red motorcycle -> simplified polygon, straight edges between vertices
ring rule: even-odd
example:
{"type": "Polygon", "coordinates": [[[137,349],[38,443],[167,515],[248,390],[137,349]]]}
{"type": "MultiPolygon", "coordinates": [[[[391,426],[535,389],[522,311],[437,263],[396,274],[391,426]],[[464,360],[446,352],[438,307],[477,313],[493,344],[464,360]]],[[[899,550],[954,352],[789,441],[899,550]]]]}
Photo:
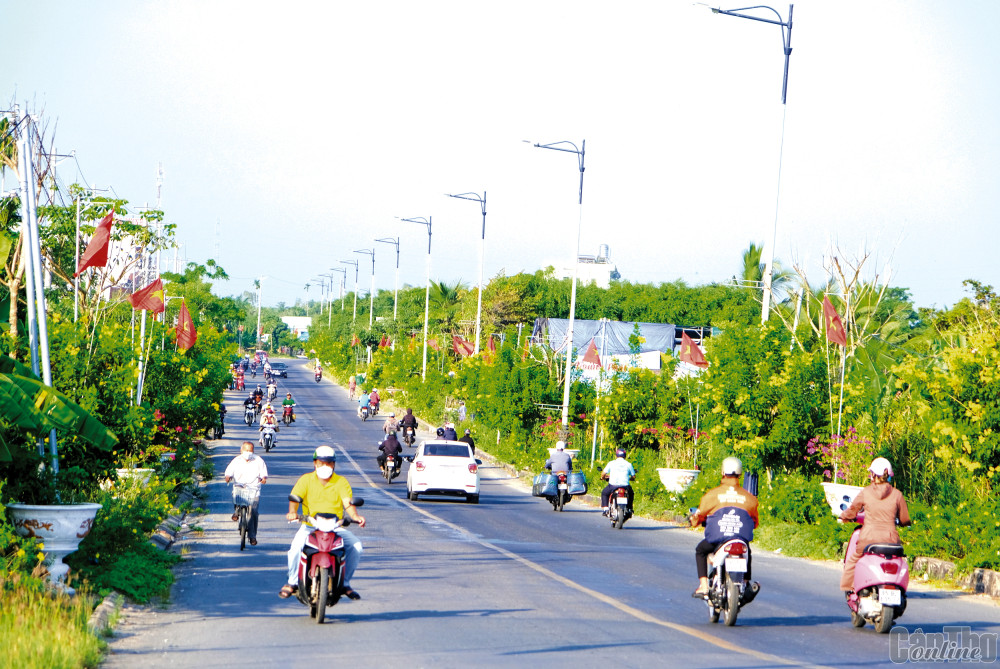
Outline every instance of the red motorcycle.
{"type": "Polygon", "coordinates": [[[236,390],[243,391],[245,387],[244,375],[242,373],[237,376],[236,381],[236,390]]]}
{"type": "Polygon", "coordinates": [[[282,420],[286,426],[291,424],[294,420],[294,412],[293,414],[294,405],[286,405],[283,407],[283,411],[282,420]]]}
{"type": "MultiPolygon", "coordinates": [[[[314,516],[305,517],[303,520],[315,528],[308,537],[299,556],[296,598],[310,608],[310,615],[319,625],[324,622],[327,607],[336,605],[342,596],[345,573],[345,550],[342,538],[335,533],[336,528],[350,525],[350,519],[346,517],[342,520],[334,514],[321,513],[314,516]]],[[[355,499],[353,503],[358,507],[363,505],[363,499],[355,499]]]]}

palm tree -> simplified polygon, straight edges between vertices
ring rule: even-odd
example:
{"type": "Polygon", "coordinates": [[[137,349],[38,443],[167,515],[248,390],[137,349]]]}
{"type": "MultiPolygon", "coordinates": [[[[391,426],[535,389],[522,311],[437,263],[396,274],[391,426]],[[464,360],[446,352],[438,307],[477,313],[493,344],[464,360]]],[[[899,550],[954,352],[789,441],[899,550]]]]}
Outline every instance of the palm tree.
{"type": "Polygon", "coordinates": [[[438,320],[442,331],[447,332],[453,332],[457,321],[457,316],[462,298],[468,287],[463,283],[459,281],[450,286],[443,282],[431,282],[430,298],[431,308],[434,318],[438,320]]]}
{"type": "MultiPolygon", "coordinates": [[[[742,268],[739,276],[733,276],[733,283],[739,286],[758,289],[763,292],[766,264],[762,260],[764,245],[751,242],[742,255],[742,268]]],[[[771,282],[772,300],[777,303],[779,294],[783,294],[787,299],[787,289],[793,277],[793,272],[782,267],[780,261],[774,260],[772,264],[772,277],[771,282]]]]}

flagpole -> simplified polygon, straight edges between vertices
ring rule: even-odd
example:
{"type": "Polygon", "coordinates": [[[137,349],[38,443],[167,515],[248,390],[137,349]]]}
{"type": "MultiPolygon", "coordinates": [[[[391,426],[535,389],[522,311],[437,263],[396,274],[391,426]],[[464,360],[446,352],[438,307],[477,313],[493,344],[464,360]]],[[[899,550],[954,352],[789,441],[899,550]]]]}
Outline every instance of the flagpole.
{"type": "Polygon", "coordinates": [[[830,351],[829,347],[830,343],[828,333],[827,320],[824,312],[822,317],[823,323],[824,343],[827,367],[828,369],[827,377],[828,381],[828,408],[830,420],[831,432],[831,437],[833,436],[832,432],[833,420],[832,395],[832,378],[830,368],[830,351]]]}
{"type": "MultiPolygon", "coordinates": [[[[845,343],[842,348],[841,365],[841,371],[840,394],[838,410],[838,436],[841,436],[842,409],[843,405],[844,385],[846,370],[846,335],[847,325],[844,326],[845,336],[845,343]]],[[[845,319],[849,325],[850,319],[850,293],[848,289],[845,301],[845,319]]]]}
{"type": "Polygon", "coordinates": [[[144,359],[143,352],[145,348],[146,336],[145,338],[146,324],[146,310],[141,310],[140,331],[140,349],[138,377],[136,396],[136,406],[140,406],[144,382],[144,359]]]}
{"type": "Polygon", "coordinates": [[[75,256],[74,293],[74,323],[78,322],[79,304],[79,277],[78,273],[79,269],[80,237],[81,195],[77,193],[76,214],[75,256]]]}

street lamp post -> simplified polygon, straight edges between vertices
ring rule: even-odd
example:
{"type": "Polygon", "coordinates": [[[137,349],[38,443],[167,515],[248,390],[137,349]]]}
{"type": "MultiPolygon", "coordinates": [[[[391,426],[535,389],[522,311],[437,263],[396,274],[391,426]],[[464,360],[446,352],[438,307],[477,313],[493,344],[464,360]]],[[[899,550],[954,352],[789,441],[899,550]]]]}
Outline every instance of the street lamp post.
{"type": "Polygon", "coordinates": [[[577,154],[580,177],[578,202],[579,206],[575,253],[573,257],[573,267],[570,310],[568,325],[565,381],[562,411],[562,423],[564,432],[568,430],[568,422],[573,350],[574,326],[580,240],[582,221],[582,200],[585,152],[585,139],[579,148],[574,143],[567,141],[562,141],[549,144],[543,144],[533,143],[535,147],[572,153],[577,154]],[[566,148],[559,145],[570,145],[572,149],[566,148]]]}
{"type": "Polygon", "coordinates": [[[426,275],[425,308],[423,352],[422,381],[426,381],[427,355],[427,351],[429,331],[429,301],[430,279],[431,257],[432,225],[432,217],[416,217],[412,218],[401,218],[402,221],[426,225],[428,234],[428,249],[426,263],[426,275]]]}
{"type": "MultiPolygon", "coordinates": [[[[370,255],[372,260],[371,285],[370,290],[369,332],[373,326],[374,304],[375,278],[375,253],[374,248],[370,249],[356,250],[355,253],[370,255]]],[[[371,364],[372,354],[372,349],[371,345],[366,345],[368,361],[371,364]]]]}
{"type": "Polygon", "coordinates": [[[393,319],[395,322],[397,318],[398,296],[399,270],[400,266],[400,239],[398,238],[385,238],[377,239],[374,241],[394,245],[396,252],[396,270],[394,288],[394,302],[393,319]]]}
{"type": "Polygon", "coordinates": [[[328,327],[332,326],[332,307],[333,285],[334,274],[321,274],[320,277],[323,278],[323,284],[324,290],[327,296],[327,306],[326,306],[328,318],[328,327]],[[326,287],[326,279],[330,280],[329,288],[326,287]]]}
{"type": "Polygon", "coordinates": [[[479,264],[479,283],[475,334],[474,355],[479,353],[480,349],[481,318],[484,275],[485,245],[486,206],[486,191],[481,197],[476,193],[469,192],[456,195],[446,194],[449,197],[480,202],[483,220],[482,223],[479,264]]]}
{"type": "Polygon", "coordinates": [[[341,288],[340,294],[342,306],[342,313],[344,310],[344,292],[346,280],[346,268],[331,268],[331,271],[343,273],[342,274],[340,289],[341,288]]]}
{"type": "Polygon", "coordinates": [[[257,310],[256,349],[261,349],[261,329],[260,325],[261,321],[261,303],[262,281],[268,277],[265,276],[260,276],[255,282],[257,290],[257,310]]]}
{"type": "Polygon", "coordinates": [[[356,272],[354,296],[354,303],[352,319],[352,326],[356,321],[357,298],[358,286],[358,278],[359,264],[357,260],[341,260],[340,263],[354,266],[356,272]]]}
{"type": "Polygon", "coordinates": [[[710,8],[713,13],[732,16],[780,26],[782,31],[784,59],[784,65],[781,101],[783,110],[782,121],[781,141],[779,149],[778,186],[776,198],[775,215],[771,243],[767,245],[766,261],[763,279],[764,286],[763,291],[761,320],[762,324],[768,321],[772,291],[774,251],[779,210],[782,159],[785,127],[785,118],[787,110],[786,104],[789,62],[792,49],[790,45],[790,40],[792,25],[793,4],[789,4],[788,21],[784,21],[779,12],[770,6],[756,6],[740,8],[733,10],[723,10],[719,8],[710,8]],[[740,13],[741,11],[763,9],[771,11],[777,16],[777,20],[740,13]]]}

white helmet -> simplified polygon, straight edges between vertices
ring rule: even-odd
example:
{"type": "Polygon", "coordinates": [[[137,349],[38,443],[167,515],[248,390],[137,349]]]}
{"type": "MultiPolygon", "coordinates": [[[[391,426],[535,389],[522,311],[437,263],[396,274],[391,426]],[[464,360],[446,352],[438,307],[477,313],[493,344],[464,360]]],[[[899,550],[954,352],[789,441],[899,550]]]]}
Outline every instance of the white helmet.
{"type": "Polygon", "coordinates": [[[885,457],[879,457],[874,459],[868,469],[872,475],[890,477],[894,475],[891,463],[885,457]]]}
{"type": "Polygon", "coordinates": [[[391,418],[395,417],[395,413],[390,411],[389,416],[391,418]]]}
{"type": "Polygon", "coordinates": [[[555,447],[557,451],[563,451],[566,445],[564,441],[557,441],[555,447]]]}
{"type": "Polygon", "coordinates": [[[724,459],[722,465],[722,476],[740,476],[742,473],[742,464],[739,458],[731,456],[724,459]]]}

